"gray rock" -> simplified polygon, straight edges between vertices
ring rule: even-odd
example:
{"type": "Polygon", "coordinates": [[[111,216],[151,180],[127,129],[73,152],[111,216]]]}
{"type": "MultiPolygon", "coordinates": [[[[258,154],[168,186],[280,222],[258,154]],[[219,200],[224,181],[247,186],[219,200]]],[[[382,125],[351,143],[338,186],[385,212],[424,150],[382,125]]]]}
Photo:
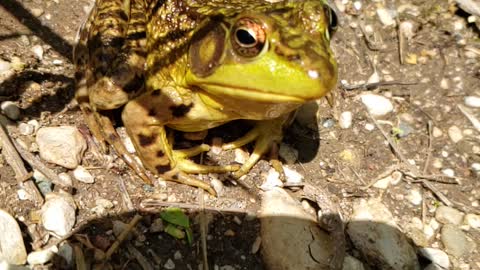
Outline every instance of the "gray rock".
{"type": "Polygon", "coordinates": [[[438,249],[432,248],[422,248],[418,250],[422,257],[426,258],[431,262],[445,269],[449,269],[450,265],[450,263],[448,255],[443,251],[438,249]]]}
{"type": "Polygon", "coordinates": [[[372,94],[362,94],[360,97],[362,102],[367,108],[367,109],[371,115],[376,116],[382,116],[387,114],[393,111],[393,105],[390,100],[383,96],[372,94]]]}
{"type": "Polygon", "coordinates": [[[363,265],[363,263],[354,257],[347,255],[344,261],[342,270],[364,270],[365,268],[363,265]]]}
{"type": "Polygon", "coordinates": [[[444,207],[443,205],[438,207],[435,213],[435,218],[441,223],[446,224],[450,224],[459,225],[463,222],[464,213],[461,212],[451,207],[445,206],[444,207]]]}
{"type": "Polygon", "coordinates": [[[281,143],[280,145],[279,152],[280,153],[278,153],[281,158],[285,160],[286,164],[294,164],[298,158],[299,154],[298,150],[287,144],[281,143]]]}
{"type": "Polygon", "coordinates": [[[343,129],[347,129],[351,127],[352,123],[352,112],[348,111],[344,111],[346,112],[342,112],[339,118],[339,126],[343,129]]]}
{"type": "Polygon", "coordinates": [[[446,249],[447,253],[456,257],[457,258],[469,253],[475,249],[476,244],[467,237],[463,231],[451,224],[447,224],[442,228],[441,233],[441,240],[446,249]]]}
{"type": "Polygon", "coordinates": [[[172,259],[169,258],[164,265],[165,270],[166,269],[170,269],[169,270],[175,269],[175,264],[172,259]]]}
{"type": "Polygon", "coordinates": [[[420,269],[419,264],[414,249],[409,243],[407,238],[399,229],[394,220],[392,213],[379,200],[372,199],[368,201],[362,200],[354,204],[353,214],[347,226],[347,231],[354,246],[362,255],[367,263],[371,264],[381,269],[392,269],[396,270],[411,269],[420,269]]]}
{"type": "Polygon", "coordinates": [[[79,166],[73,171],[73,175],[75,179],[79,181],[84,183],[91,184],[95,182],[95,179],[93,175],[92,176],[88,170],[86,170],[83,166],[79,166]]]}
{"type": "Polygon", "coordinates": [[[27,255],[20,228],[15,219],[7,212],[1,209],[0,210],[0,258],[10,264],[20,265],[26,263],[27,255]]]}
{"type": "Polygon", "coordinates": [[[5,101],[0,104],[0,108],[4,115],[8,117],[9,119],[14,120],[18,120],[20,116],[20,110],[17,104],[11,101],[5,101]]]}
{"type": "Polygon", "coordinates": [[[27,261],[29,265],[41,265],[45,264],[50,261],[58,250],[56,246],[52,246],[51,248],[42,250],[34,251],[28,254],[27,261]]]}
{"type": "Polygon", "coordinates": [[[38,145],[41,158],[49,162],[71,169],[76,168],[80,162],[84,152],[87,147],[85,140],[79,131],[75,127],[69,126],[61,126],[59,127],[44,127],[39,129],[37,133],[36,140],[38,145]]]}
{"type": "Polygon", "coordinates": [[[64,244],[60,246],[58,250],[57,255],[63,259],[62,262],[62,269],[72,269],[74,264],[74,254],[73,247],[68,243],[64,243],[64,244]]]}
{"type": "Polygon", "coordinates": [[[34,133],[35,129],[35,127],[27,123],[20,123],[18,126],[18,127],[20,134],[25,135],[32,135],[34,133]]]}
{"type": "Polygon", "coordinates": [[[48,230],[51,231],[59,236],[63,236],[70,232],[73,227],[75,223],[75,214],[76,206],[72,196],[67,193],[53,193],[53,192],[46,195],[46,200],[45,204],[41,207],[41,218],[43,226],[48,230]]]}
{"type": "Polygon", "coordinates": [[[282,269],[286,270],[307,269],[332,269],[330,266],[331,260],[341,259],[343,263],[343,256],[339,259],[335,245],[328,233],[320,229],[315,217],[306,213],[299,202],[292,198],[287,192],[280,188],[273,188],[263,194],[262,203],[260,214],[261,226],[261,246],[264,263],[268,269],[282,269]]]}

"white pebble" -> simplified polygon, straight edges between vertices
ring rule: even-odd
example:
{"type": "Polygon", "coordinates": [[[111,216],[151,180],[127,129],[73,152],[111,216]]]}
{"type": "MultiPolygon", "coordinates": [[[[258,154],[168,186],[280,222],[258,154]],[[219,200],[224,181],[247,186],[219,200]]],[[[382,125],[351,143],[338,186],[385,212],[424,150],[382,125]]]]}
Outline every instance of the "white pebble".
{"type": "Polygon", "coordinates": [[[61,166],[66,168],[73,169],[77,167],[81,160],[84,152],[87,147],[86,141],[76,127],[70,126],[62,126],[58,127],[44,127],[38,130],[36,138],[36,142],[38,145],[41,158],[47,161],[61,166]]]}
{"type": "Polygon", "coordinates": [[[447,90],[449,87],[449,83],[448,79],[444,78],[442,78],[440,82],[440,88],[445,89],[443,90],[447,90]]]}
{"type": "Polygon", "coordinates": [[[383,96],[372,94],[362,94],[360,97],[362,102],[367,108],[367,109],[371,115],[376,116],[382,116],[387,114],[393,111],[393,105],[390,100],[386,98],[383,96]]]}
{"type": "Polygon", "coordinates": [[[62,65],[63,63],[63,61],[59,59],[56,59],[51,62],[55,65],[62,65]]]}
{"type": "Polygon", "coordinates": [[[51,231],[59,236],[65,236],[73,227],[75,223],[75,213],[76,207],[73,198],[70,194],[66,193],[55,193],[51,192],[46,195],[46,200],[45,204],[41,207],[41,217],[42,223],[45,229],[51,231]]]}
{"type": "Polygon", "coordinates": [[[455,175],[455,173],[453,169],[449,168],[446,168],[442,170],[442,173],[447,176],[452,177],[456,176],[455,175]]]}
{"type": "Polygon", "coordinates": [[[174,260],[168,259],[164,265],[164,268],[170,270],[175,269],[175,263],[172,261],[174,260]]]}
{"type": "Polygon", "coordinates": [[[471,167],[473,171],[478,172],[480,172],[480,163],[472,163],[471,167]]]}
{"type": "Polygon", "coordinates": [[[457,143],[463,139],[463,135],[461,129],[454,125],[455,126],[451,126],[448,130],[448,134],[451,140],[455,143],[457,143]]]}
{"type": "Polygon", "coordinates": [[[4,73],[5,72],[10,70],[11,68],[11,66],[10,62],[5,61],[1,59],[0,60],[0,74],[4,73]]]}
{"type": "Polygon", "coordinates": [[[283,184],[279,177],[280,176],[278,172],[275,169],[271,168],[268,172],[266,179],[266,180],[260,187],[261,189],[265,191],[273,189],[275,187],[281,187],[284,185],[283,184]]]}
{"type": "Polygon", "coordinates": [[[22,188],[22,189],[17,190],[17,196],[19,200],[27,200],[31,199],[31,197],[26,190],[22,188]]]}
{"type": "Polygon", "coordinates": [[[27,256],[25,247],[21,231],[19,226],[16,220],[7,212],[1,209],[0,210],[0,261],[4,260],[9,263],[12,264],[20,265],[25,263],[27,256]]]}
{"type": "Polygon", "coordinates": [[[20,123],[18,126],[18,127],[20,134],[27,136],[28,135],[32,135],[34,133],[35,129],[33,126],[26,123],[20,123]]]}
{"type": "Polygon", "coordinates": [[[362,7],[362,2],[358,1],[356,1],[353,3],[353,7],[357,10],[360,10],[362,7]]]}
{"type": "Polygon", "coordinates": [[[92,176],[88,170],[86,170],[83,166],[79,166],[73,171],[73,175],[75,178],[76,179],[81,182],[90,184],[95,182],[94,176],[92,176]]]}
{"type": "Polygon", "coordinates": [[[20,110],[18,106],[18,105],[11,101],[5,101],[0,104],[0,108],[1,110],[9,119],[14,120],[18,120],[20,116],[20,110]]]}
{"type": "Polygon", "coordinates": [[[415,35],[414,31],[414,27],[412,22],[410,21],[402,21],[400,24],[399,28],[401,33],[409,40],[415,35]]]}
{"type": "Polygon", "coordinates": [[[55,246],[50,247],[50,248],[42,250],[34,251],[28,254],[27,261],[29,265],[42,265],[50,261],[58,250],[56,246],[55,246]]]}
{"type": "Polygon", "coordinates": [[[415,189],[410,190],[410,193],[405,197],[414,205],[420,205],[422,202],[422,195],[420,191],[420,190],[415,188],[415,189]]]}
{"type": "Polygon", "coordinates": [[[437,138],[442,136],[443,134],[443,132],[437,127],[433,127],[432,134],[434,138],[437,138]]]}
{"type": "Polygon", "coordinates": [[[73,182],[72,179],[68,173],[63,172],[59,174],[58,175],[60,179],[61,179],[64,186],[69,187],[73,186],[73,182]]]}
{"type": "Polygon", "coordinates": [[[289,168],[285,166],[283,166],[283,168],[287,182],[290,183],[301,183],[303,180],[303,175],[302,175],[296,171],[289,168]]]}
{"type": "Polygon", "coordinates": [[[372,131],[376,128],[375,127],[373,124],[369,123],[366,123],[368,124],[365,124],[364,128],[368,131],[372,131]]]}
{"type": "Polygon", "coordinates": [[[377,11],[377,15],[382,23],[382,24],[386,26],[390,26],[395,24],[395,11],[386,9],[384,8],[378,8],[377,11]]]}
{"type": "Polygon", "coordinates": [[[480,97],[476,96],[466,96],[464,99],[465,105],[469,106],[470,107],[476,108],[480,108],[480,97]]]}
{"type": "Polygon", "coordinates": [[[419,251],[420,253],[423,257],[428,259],[433,263],[439,266],[443,269],[449,269],[450,264],[448,255],[443,251],[438,249],[430,248],[420,248],[419,251]]]}
{"type": "Polygon", "coordinates": [[[235,156],[234,161],[238,163],[243,164],[247,161],[249,157],[249,153],[240,148],[236,148],[234,151],[235,156]]]}
{"type": "Polygon", "coordinates": [[[480,217],[479,215],[471,214],[466,214],[464,218],[464,223],[466,224],[472,228],[477,229],[477,230],[480,229],[480,217]]]}
{"type": "Polygon", "coordinates": [[[31,50],[34,55],[38,60],[42,60],[43,59],[44,51],[42,46],[40,45],[36,45],[32,47],[31,50]]]}
{"type": "Polygon", "coordinates": [[[343,129],[347,129],[351,127],[352,123],[352,112],[348,111],[344,111],[346,112],[342,112],[339,119],[339,126],[343,129]]]}
{"type": "Polygon", "coordinates": [[[213,188],[218,195],[222,194],[224,186],[223,182],[218,179],[215,178],[211,180],[211,184],[213,188]]]}

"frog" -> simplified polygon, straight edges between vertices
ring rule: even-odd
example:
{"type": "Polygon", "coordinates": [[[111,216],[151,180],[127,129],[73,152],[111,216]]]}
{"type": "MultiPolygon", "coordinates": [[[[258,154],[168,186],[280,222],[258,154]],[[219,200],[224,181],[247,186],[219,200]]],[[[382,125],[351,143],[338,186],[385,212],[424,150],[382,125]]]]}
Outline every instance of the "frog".
{"type": "Polygon", "coordinates": [[[192,175],[211,173],[230,173],[237,179],[247,174],[264,155],[278,147],[286,128],[291,123],[296,110],[305,103],[328,95],[337,83],[337,64],[330,46],[330,42],[335,14],[324,0],[283,0],[271,2],[256,0],[97,0],[87,19],[80,29],[74,53],[76,88],[75,96],[89,129],[103,152],[111,146],[145,183],[152,183],[151,173],[164,179],[200,188],[214,195],[213,187],[192,175]],[[183,132],[187,134],[204,134],[209,130],[235,120],[245,120],[253,122],[253,127],[240,138],[222,145],[222,150],[231,150],[253,143],[253,151],[244,164],[208,165],[195,163],[190,158],[210,150],[211,146],[205,143],[186,149],[174,149],[173,132],[183,132]],[[135,148],[138,159],[127,150],[116,130],[119,123],[123,125],[135,148]],[[116,120],[115,114],[121,114],[121,121],[116,120]]]}

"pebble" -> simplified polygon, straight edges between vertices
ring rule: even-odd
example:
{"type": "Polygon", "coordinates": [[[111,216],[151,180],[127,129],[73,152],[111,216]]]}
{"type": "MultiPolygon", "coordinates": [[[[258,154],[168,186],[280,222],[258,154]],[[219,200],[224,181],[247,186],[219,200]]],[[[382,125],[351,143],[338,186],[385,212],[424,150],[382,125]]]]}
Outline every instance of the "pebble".
{"type": "Polygon", "coordinates": [[[31,51],[38,60],[42,60],[43,59],[44,51],[42,46],[40,45],[36,45],[31,48],[31,51]]]}
{"type": "Polygon", "coordinates": [[[64,236],[71,231],[75,223],[75,215],[76,207],[73,198],[70,194],[66,193],[53,193],[53,192],[46,195],[46,200],[45,204],[41,207],[41,217],[42,223],[45,229],[51,231],[59,236],[64,236]]]}
{"type": "Polygon", "coordinates": [[[35,130],[34,126],[30,125],[26,123],[20,123],[18,126],[18,127],[20,134],[27,136],[33,134],[35,130]]]}
{"type": "Polygon", "coordinates": [[[73,181],[71,177],[68,173],[63,172],[57,175],[59,176],[59,177],[65,187],[69,187],[73,186],[73,181]]]}
{"type": "Polygon", "coordinates": [[[8,264],[21,265],[25,263],[27,259],[27,255],[21,231],[19,226],[16,220],[7,212],[1,209],[0,210],[0,261],[5,260],[8,264]]]}
{"type": "Polygon", "coordinates": [[[480,108],[480,97],[476,96],[466,96],[464,99],[465,105],[469,106],[470,107],[476,108],[480,108]]]}
{"type": "Polygon", "coordinates": [[[164,268],[170,270],[175,269],[175,264],[172,259],[169,258],[164,265],[164,268]]]}
{"type": "Polygon", "coordinates": [[[365,129],[365,130],[369,131],[373,131],[375,129],[375,125],[371,124],[372,123],[367,123],[367,125],[366,123],[364,127],[365,129]]]}
{"type": "Polygon", "coordinates": [[[362,94],[360,97],[362,102],[367,108],[367,109],[371,115],[376,116],[382,116],[387,114],[393,111],[393,105],[390,100],[386,98],[383,96],[372,94],[362,94]]]}
{"type": "Polygon", "coordinates": [[[22,188],[17,190],[17,196],[19,200],[27,200],[31,199],[31,197],[29,193],[26,193],[28,192],[24,189],[22,188]]]}
{"type": "Polygon", "coordinates": [[[462,222],[465,214],[451,207],[442,205],[437,208],[435,215],[436,220],[443,224],[449,224],[460,225],[462,222]]]}
{"type": "Polygon", "coordinates": [[[255,240],[252,245],[251,249],[251,253],[254,254],[256,254],[259,250],[261,245],[262,239],[260,236],[257,236],[255,240]]]}
{"type": "Polygon", "coordinates": [[[454,125],[454,126],[449,127],[448,131],[448,135],[453,142],[456,143],[457,143],[463,139],[463,134],[461,130],[461,129],[454,125]]]}
{"type": "Polygon", "coordinates": [[[283,143],[280,144],[279,152],[279,156],[284,160],[286,164],[293,164],[297,161],[299,154],[298,150],[287,144],[283,143]]]}
{"type": "Polygon", "coordinates": [[[348,111],[344,111],[346,112],[342,112],[339,119],[339,126],[343,129],[347,129],[351,127],[352,123],[352,112],[348,111]]]}
{"type": "Polygon", "coordinates": [[[27,261],[29,265],[41,265],[45,264],[50,261],[58,250],[56,246],[52,246],[52,247],[42,250],[34,251],[28,254],[27,261]]]}
{"type": "Polygon", "coordinates": [[[446,224],[448,225],[444,225],[441,231],[441,240],[445,248],[447,253],[456,257],[460,257],[471,252],[476,248],[476,244],[472,241],[469,240],[463,231],[451,224],[446,224]]]}
{"type": "Polygon", "coordinates": [[[91,184],[95,182],[95,179],[93,175],[86,169],[82,166],[80,164],[73,172],[73,174],[74,178],[81,182],[88,184],[91,184]]]}
{"type": "Polygon", "coordinates": [[[302,183],[304,177],[300,173],[285,166],[283,166],[283,170],[285,174],[286,180],[286,182],[295,184],[299,184],[302,183]]]}
{"type": "Polygon", "coordinates": [[[101,216],[106,215],[108,211],[106,210],[113,208],[114,206],[114,204],[109,200],[101,198],[100,198],[95,201],[95,207],[92,208],[91,211],[92,212],[96,214],[101,216]]]}
{"type": "Polygon", "coordinates": [[[450,263],[448,255],[443,251],[438,249],[432,248],[427,248],[421,248],[418,250],[422,257],[426,258],[427,259],[434,264],[438,265],[439,266],[444,269],[449,269],[450,265],[450,263]]]}
{"type": "Polygon", "coordinates": [[[224,187],[224,186],[223,182],[216,178],[213,178],[210,182],[213,188],[217,194],[217,195],[221,195],[223,191],[224,187]]]}
{"type": "Polygon", "coordinates": [[[31,10],[31,14],[36,17],[39,17],[44,14],[44,10],[40,8],[32,8],[31,10]]]}
{"type": "Polygon", "coordinates": [[[410,40],[415,35],[414,26],[412,22],[410,21],[402,21],[399,26],[399,30],[407,40],[410,40]]]}
{"type": "Polygon", "coordinates": [[[422,202],[422,195],[420,190],[415,188],[412,188],[409,193],[406,197],[412,204],[417,206],[421,204],[422,202]]]}
{"type": "Polygon", "coordinates": [[[221,153],[222,151],[222,147],[223,141],[221,137],[214,137],[212,140],[212,144],[211,149],[212,153],[217,155],[221,153]]]}
{"type": "Polygon", "coordinates": [[[455,175],[455,173],[453,169],[449,168],[446,168],[442,170],[442,173],[447,176],[452,177],[456,176],[455,175]]]}
{"type": "Polygon", "coordinates": [[[174,254],[174,258],[175,260],[179,260],[183,258],[183,257],[180,251],[176,251],[174,254]]]}
{"type": "Polygon", "coordinates": [[[149,231],[153,233],[162,232],[164,230],[164,226],[163,221],[161,218],[156,218],[152,223],[152,224],[149,229],[149,231]]]}
{"type": "Polygon", "coordinates": [[[63,245],[59,247],[58,251],[56,254],[62,259],[61,268],[62,269],[73,269],[74,261],[74,254],[73,247],[68,243],[64,243],[63,245]]]}
{"type": "Polygon", "coordinates": [[[378,16],[380,20],[383,25],[388,26],[395,25],[395,19],[396,15],[394,10],[390,10],[383,8],[378,8],[376,12],[377,12],[377,16],[378,16]]]}
{"type": "Polygon", "coordinates": [[[442,136],[443,134],[443,132],[437,127],[433,127],[432,134],[434,138],[438,138],[442,136]]]}
{"type": "Polygon", "coordinates": [[[18,120],[20,117],[20,110],[17,104],[11,101],[5,101],[0,104],[0,108],[3,114],[12,120],[18,120]]]}
{"type": "Polygon", "coordinates": [[[355,258],[355,257],[348,255],[347,255],[343,263],[343,270],[364,270],[365,268],[362,262],[355,258]]]}
{"type": "Polygon", "coordinates": [[[11,68],[11,66],[10,62],[5,61],[1,59],[0,60],[0,74],[4,73],[5,72],[10,70],[11,68]]]}
{"type": "Polygon", "coordinates": [[[464,218],[464,224],[465,224],[474,229],[480,229],[480,217],[479,215],[471,214],[466,214],[464,218]]]}
{"type": "Polygon", "coordinates": [[[62,126],[58,127],[44,127],[39,129],[37,133],[36,139],[39,149],[40,157],[47,161],[69,169],[73,169],[77,167],[81,160],[84,152],[87,147],[86,142],[82,135],[75,127],[69,126],[62,126]]]}
{"type": "Polygon", "coordinates": [[[238,163],[243,164],[247,161],[249,157],[249,153],[244,150],[240,148],[236,148],[234,151],[234,155],[235,155],[234,161],[238,163]]]}
{"type": "Polygon", "coordinates": [[[366,262],[375,262],[375,267],[379,269],[419,269],[419,265],[417,260],[415,251],[404,234],[399,229],[392,214],[384,204],[379,199],[362,200],[354,202],[352,215],[347,227],[347,232],[357,250],[361,252],[366,262]]]}
{"type": "Polygon", "coordinates": [[[270,190],[275,187],[281,187],[283,186],[283,182],[280,179],[280,174],[273,168],[272,168],[268,171],[267,176],[265,181],[260,187],[261,189],[265,191],[270,190]]]}
{"type": "Polygon", "coordinates": [[[449,80],[446,78],[442,78],[440,82],[440,88],[446,90],[448,90],[450,86],[449,84],[449,80]]]}
{"type": "Polygon", "coordinates": [[[325,119],[322,123],[322,126],[325,128],[332,128],[335,124],[335,120],[331,118],[329,118],[325,119]]]}

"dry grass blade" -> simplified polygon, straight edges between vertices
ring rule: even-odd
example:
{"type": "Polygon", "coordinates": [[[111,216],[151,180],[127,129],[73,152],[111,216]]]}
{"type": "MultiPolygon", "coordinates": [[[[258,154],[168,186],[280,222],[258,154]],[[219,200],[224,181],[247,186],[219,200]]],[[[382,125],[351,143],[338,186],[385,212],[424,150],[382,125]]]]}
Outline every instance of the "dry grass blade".
{"type": "Polygon", "coordinates": [[[138,214],[137,213],[129,223],[125,229],[118,237],[116,240],[110,247],[107,251],[105,255],[105,260],[109,260],[111,256],[118,248],[122,242],[126,239],[128,235],[142,218],[142,216],[138,214]]]}

